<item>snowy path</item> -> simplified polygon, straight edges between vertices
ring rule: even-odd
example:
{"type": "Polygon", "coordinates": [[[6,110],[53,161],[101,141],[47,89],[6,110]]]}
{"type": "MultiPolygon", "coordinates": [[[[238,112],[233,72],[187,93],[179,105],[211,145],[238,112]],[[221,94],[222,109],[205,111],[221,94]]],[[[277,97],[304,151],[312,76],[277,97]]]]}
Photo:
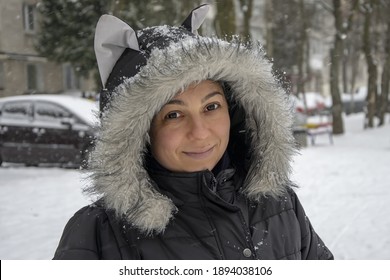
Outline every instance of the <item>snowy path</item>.
{"type": "Polygon", "coordinates": [[[294,179],[302,187],[297,192],[315,229],[330,248],[338,259],[390,259],[390,126],[363,131],[362,126],[362,114],[348,118],[345,135],[335,137],[333,146],[329,145],[328,140],[324,135],[321,144],[301,151],[302,156],[296,157],[294,168],[294,179]]]}
{"type": "MultiPolygon", "coordinates": [[[[387,127],[362,131],[362,114],[347,118],[345,135],[335,137],[333,146],[329,144],[327,136],[317,138],[318,146],[311,146],[302,150],[300,155],[295,158],[293,179],[302,187],[297,192],[312,223],[321,237],[332,251],[337,259],[390,259],[390,126],[387,120],[387,127]]],[[[74,212],[90,201],[81,194],[81,187],[85,184],[77,170],[69,170],[57,168],[29,168],[14,166],[10,167],[0,167],[0,259],[51,259],[65,224],[74,212]]]]}

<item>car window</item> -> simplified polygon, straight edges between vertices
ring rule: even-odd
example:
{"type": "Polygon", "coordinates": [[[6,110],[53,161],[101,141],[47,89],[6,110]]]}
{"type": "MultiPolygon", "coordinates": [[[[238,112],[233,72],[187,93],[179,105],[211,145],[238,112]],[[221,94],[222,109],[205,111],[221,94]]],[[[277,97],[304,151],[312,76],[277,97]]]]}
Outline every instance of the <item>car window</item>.
{"type": "Polygon", "coordinates": [[[29,120],[31,116],[31,103],[27,101],[17,101],[13,102],[9,102],[4,104],[2,108],[2,113],[1,115],[3,119],[24,120],[29,120]]]}
{"type": "Polygon", "coordinates": [[[71,113],[58,105],[46,102],[37,102],[35,105],[35,120],[46,121],[55,122],[59,122],[65,118],[71,118],[73,117],[71,113]]]}

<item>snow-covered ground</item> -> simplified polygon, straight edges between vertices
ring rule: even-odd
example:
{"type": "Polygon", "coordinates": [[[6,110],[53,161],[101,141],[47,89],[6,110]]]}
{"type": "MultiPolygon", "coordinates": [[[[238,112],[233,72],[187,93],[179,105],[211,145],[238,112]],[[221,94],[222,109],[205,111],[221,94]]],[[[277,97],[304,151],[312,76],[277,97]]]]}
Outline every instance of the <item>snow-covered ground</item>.
{"type": "Polygon", "coordinates": [[[388,118],[385,127],[363,130],[364,114],[358,114],[345,117],[346,134],[334,137],[334,145],[330,145],[326,135],[317,137],[316,144],[301,151],[301,155],[295,158],[293,178],[301,187],[297,192],[315,229],[332,251],[337,259],[390,259],[390,123],[388,118]]]}
{"type": "MultiPolygon", "coordinates": [[[[330,145],[327,136],[318,136],[315,146],[310,146],[301,150],[301,154],[295,157],[293,178],[301,187],[297,192],[315,229],[335,255],[336,259],[390,259],[390,123],[388,119],[385,127],[368,130],[363,130],[363,114],[358,114],[345,118],[346,131],[344,135],[334,137],[334,145],[330,145]]],[[[0,259],[51,259],[65,224],[74,212],[90,201],[81,194],[81,188],[87,183],[77,170],[62,169],[54,167],[28,168],[14,165],[0,168],[0,259]]]]}

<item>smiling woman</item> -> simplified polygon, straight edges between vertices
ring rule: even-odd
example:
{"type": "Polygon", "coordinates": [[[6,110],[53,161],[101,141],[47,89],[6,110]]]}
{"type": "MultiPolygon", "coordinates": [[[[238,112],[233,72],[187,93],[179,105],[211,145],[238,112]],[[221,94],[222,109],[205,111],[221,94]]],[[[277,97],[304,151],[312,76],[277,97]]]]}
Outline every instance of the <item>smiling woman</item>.
{"type": "Polygon", "coordinates": [[[71,218],[65,228],[54,258],[61,259],[333,259],[332,255],[313,229],[294,191],[289,176],[291,159],[295,152],[295,144],[291,129],[292,117],[288,97],[272,75],[272,68],[259,47],[198,36],[196,32],[206,15],[209,6],[204,5],[192,11],[181,27],[159,26],[135,31],[114,16],[103,15],[96,26],[95,49],[104,89],[101,94],[101,126],[89,167],[92,183],[85,191],[100,197],[95,203],[80,210],[71,218]]]}
{"type": "Polygon", "coordinates": [[[179,94],[165,105],[152,121],[150,132],[151,142],[151,151],[153,156],[161,165],[169,170],[179,172],[192,172],[206,170],[212,170],[222,157],[227,147],[229,139],[230,121],[227,102],[222,87],[217,83],[210,81],[203,81],[198,84],[190,85],[186,90],[179,94]]]}

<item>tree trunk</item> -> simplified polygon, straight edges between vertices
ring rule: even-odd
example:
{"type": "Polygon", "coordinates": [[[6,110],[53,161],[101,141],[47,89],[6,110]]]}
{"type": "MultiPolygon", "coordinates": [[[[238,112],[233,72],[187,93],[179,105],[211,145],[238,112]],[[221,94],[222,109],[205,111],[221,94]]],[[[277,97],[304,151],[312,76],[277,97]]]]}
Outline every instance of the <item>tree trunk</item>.
{"type": "Polygon", "coordinates": [[[351,77],[350,94],[351,92],[350,107],[349,111],[351,114],[355,113],[355,99],[354,101],[355,93],[355,88],[356,80],[359,64],[359,55],[358,53],[356,59],[353,59],[352,62],[352,70],[351,77]]]}
{"type": "MultiPolygon", "coordinates": [[[[384,63],[382,75],[381,80],[381,96],[379,112],[379,124],[377,125],[381,126],[384,125],[386,112],[389,105],[388,104],[390,85],[390,16],[388,16],[387,19],[387,27],[385,47],[385,63],[384,63]]],[[[390,6],[388,3],[387,8],[387,14],[389,14],[390,12],[390,6]]]]}
{"type": "Polygon", "coordinates": [[[363,48],[367,63],[368,71],[368,81],[366,103],[367,101],[367,108],[365,126],[370,128],[374,127],[374,119],[376,112],[377,87],[377,67],[373,56],[371,44],[370,29],[372,15],[373,5],[375,0],[371,0],[367,6],[365,13],[365,17],[363,37],[363,48]]]}
{"type": "Polygon", "coordinates": [[[346,49],[344,49],[343,52],[344,52],[342,60],[342,83],[343,93],[350,93],[349,89],[348,88],[348,55],[345,54],[346,49]]]}
{"type": "Polygon", "coordinates": [[[265,19],[266,33],[266,39],[265,37],[266,45],[266,51],[268,58],[272,58],[274,54],[273,47],[273,20],[272,16],[274,13],[273,5],[272,0],[265,0],[265,7],[264,11],[265,15],[264,14],[265,19]]]}
{"type": "MultiPolygon", "coordinates": [[[[308,35],[307,32],[309,24],[307,21],[307,19],[305,19],[306,24],[305,22],[306,27],[305,28],[306,32],[305,33],[306,38],[305,41],[306,41],[305,46],[305,58],[306,74],[307,80],[311,81],[312,77],[313,77],[310,62],[311,57],[310,52],[310,39],[308,39],[308,35]]],[[[318,92],[320,92],[319,89],[318,92]]]]}
{"type": "Polygon", "coordinates": [[[383,70],[381,84],[381,97],[380,101],[379,118],[379,122],[378,126],[383,126],[385,121],[385,115],[389,106],[389,101],[390,81],[390,56],[388,52],[387,54],[387,58],[386,63],[383,70]]]}
{"type": "Polygon", "coordinates": [[[305,48],[307,39],[306,32],[307,27],[305,17],[306,19],[305,11],[304,2],[303,0],[299,0],[299,7],[301,22],[300,34],[299,38],[298,47],[298,76],[297,91],[298,93],[302,93],[304,102],[305,110],[307,107],[306,108],[305,88],[305,72],[304,68],[305,64],[305,48]]]}
{"type": "Polygon", "coordinates": [[[254,0],[240,0],[241,8],[241,9],[243,13],[243,29],[241,34],[244,39],[249,41],[251,37],[250,28],[250,22],[252,17],[253,1],[254,0]]]}
{"type": "Polygon", "coordinates": [[[235,9],[233,0],[227,0],[223,1],[216,1],[217,13],[215,19],[215,29],[218,36],[223,38],[224,36],[227,40],[231,40],[234,34],[236,34],[236,24],[235,9]]]}
{"type": "Polygon", "coordinates": [[[342,116],[342,106],[340,94],[339,83],[340,58],[342,57],[342,39],[341,37],[343,29],[342,23],[341,0],[333,0],[333,8],[335,21],[335,25],[336,31],[333,50],[331,48],[330,54],[331,58],[330,77],[330,81],[332,101],[333,107],[332,106],[333,128],[333,134],[344,134],[344,128],[342,116]]]}

